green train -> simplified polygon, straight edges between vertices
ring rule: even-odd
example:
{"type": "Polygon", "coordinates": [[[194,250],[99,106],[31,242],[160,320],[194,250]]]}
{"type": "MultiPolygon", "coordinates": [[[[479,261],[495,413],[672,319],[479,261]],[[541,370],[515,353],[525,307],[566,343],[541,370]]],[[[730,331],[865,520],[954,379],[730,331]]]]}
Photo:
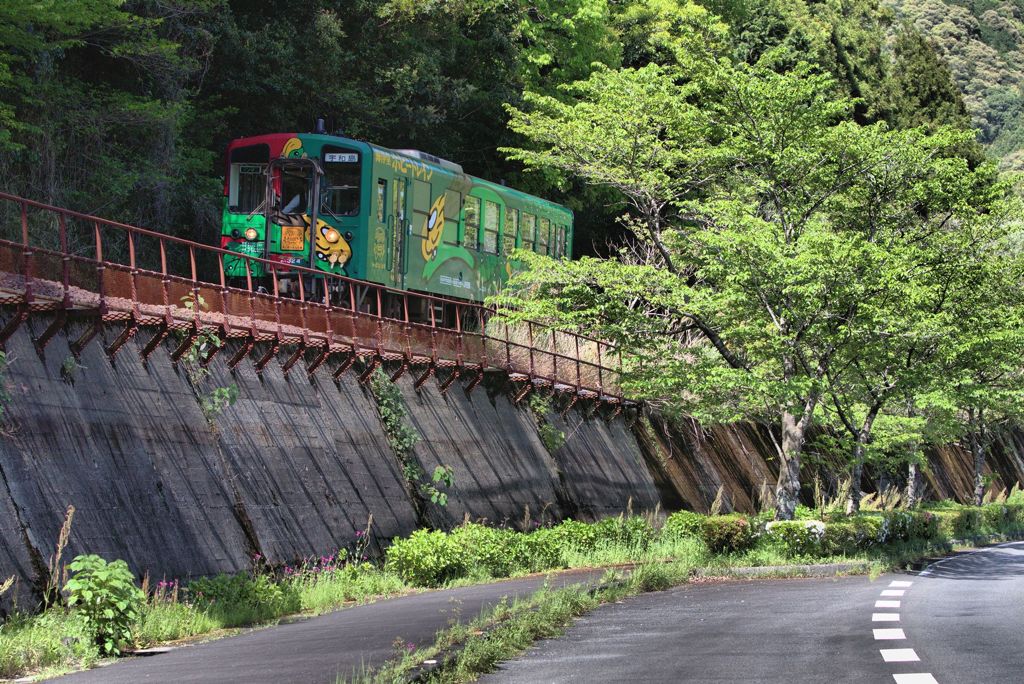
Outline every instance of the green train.
{"type": "MultiPolygon", "coordinates": [[[[465,174],[459,165],[416,150],[393,150],[324,132],[318,122],[316,134],[282,133],[235,139],[227,149],[221,248],[274,262],[281,292],[295,294],[294,265],[395,288],[479,302],[497,290],[517,266],[508,256],[517,247],[558,258],[571,258],[573,215],[567,207],[465,174]]],[[[225,274],[232,279],[266,279],[270,275],[261,263],[225,255],[225,274]]]]}

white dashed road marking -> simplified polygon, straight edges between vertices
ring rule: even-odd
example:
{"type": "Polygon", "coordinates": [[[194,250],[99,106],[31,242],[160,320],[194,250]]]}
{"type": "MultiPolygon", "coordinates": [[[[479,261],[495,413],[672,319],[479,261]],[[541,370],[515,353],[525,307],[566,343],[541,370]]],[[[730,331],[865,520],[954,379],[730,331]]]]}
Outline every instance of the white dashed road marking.
{"type": "Polygon", "coordinates": [[[875,640],[902,640],[906,639],[903,629],[882,628],[884,629],[874,629],[873,631],[875,640]]]}
{"type": "Polygon", "coordinates": [[[891,581],[889,586],[895,588],[907,588],[913,585],[913,581],[905,581],[895,580],[891,581]]]}
{"type": "Polygon", "coordinates": [[[872,613],[872,622],[898,622],[900,619],[899,613],[872,613]]]}
{"type": "Polygon", "coordinates": [[[881,649],[880,652],[885,662],[917,662],[920,660],[915,651],[909,648],[902,649],[881,649]]]}
{"type": "Polygon", "coordinates": [[[906,674],[894,674],[893,676],[896,684],[938,684],[937,680],[929,673],[908,673],[906,674]]]}
{"type": "Polygon", "coordinates": [[[901,608],[901,600],[877,600],[875,603],[875,608],[901,608]]]}
{"type": "Polygon", "coordinates": [[[886,589],[881,592],[881,596],[892,597],[900,597],[904,595],[906,591],[905,589],[886,589]]]}

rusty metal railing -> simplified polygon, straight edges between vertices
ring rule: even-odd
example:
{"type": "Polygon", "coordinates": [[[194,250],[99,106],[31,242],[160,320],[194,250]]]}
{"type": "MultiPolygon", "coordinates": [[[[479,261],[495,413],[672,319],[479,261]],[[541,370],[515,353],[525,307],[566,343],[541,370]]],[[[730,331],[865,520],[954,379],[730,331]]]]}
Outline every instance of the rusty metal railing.
{"type": "MultiPolygon", "coordinates": [[[[399,362],[392,379],[419,365],[425,369],[415,382],[418,388],[441,367],[452,371],[440,386],[444,392],[460,377],[471,377],[466,390],[472,391],[488,369],[505,370],[513,381],[524,385],[515,395],[517,402],[535,386],[572,393],[572,404],[580,397],[621,404],[619,380],[622,359],[613,345],[583,335],[556,331],[531,321],[511,323],[484,305],[391,288],[292,265],[283,270],[281,264],[0,192],[0,258],[0,304],[15,309],[0,332],[2,345],[32,311],[55,311],[56,319],[35,341],[42,349],[75,311],[97,311],[104,322],[123,321],[126,327],[106,349],[112,356],[144,326],[156,329],[141,351],[145,359],[175,330],[182,341],[171,355],[176,363],[204,332],[244,341],[227,362],[232,368],[251,355],[259,372],[285,347],[294,347],[282,366],[287,373],[302,359],[310,375],[336,355],[343,360],[332,372],[337,378],[361,358],[367,362],[361,381],[384,362],[399,362]],[[226,255],[245,263],[246,278],[233,281],[226,277],[222,257],[226,255]],[[258,269],[270,274],[264,288],[252,274],[258,269]],[[285,280],[296,288],[285,297],[282,287],[285,280]]],[[[75,354],[99,332],[99,322],[71,344],[75,354]]],[[[217,346],[203,362],[208,363],[219,350],[217,346]]]]}

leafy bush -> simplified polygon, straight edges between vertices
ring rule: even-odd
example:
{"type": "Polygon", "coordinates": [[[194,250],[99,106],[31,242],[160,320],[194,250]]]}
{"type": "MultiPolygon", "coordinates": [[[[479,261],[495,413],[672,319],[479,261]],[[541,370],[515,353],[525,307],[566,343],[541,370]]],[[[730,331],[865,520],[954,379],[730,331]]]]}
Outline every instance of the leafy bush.
{"type": "Polygon", "coordinates": [[[910,512],[904,511],[890,511],[882,514],[881,527],[878,538],[879,543],[885,543],[902,541],[906,541],[910,539],[913,520],[913,516],[910,512]]]}
{"type": "Polygon", "coordinates": [[[667,518],[662,530],[662,535],[670,539],[700,538],[702,523],[705,516],[691,511],[682,510],[672,514],[667,518]]]}
{"type": "Polygon", "coordinates": [[[809,521],[796,520],[767,523],[766,531],[769,542],[778,547],[783,554],[790,557],[816,555],[822,551],[822,540],[825,534],[826,525],[819,521],[809,521]]]}
{"type": "Polygon", "coordinates": [[[995,532],[1003,530],[1006,526],[1009,510],[1003,503],[992,503],[982,506],[981,511],[985,527],[988,531],[995,532]]]}
{"type": "Polygon", "coordinates": [[[609,545],[620,545],[640,550],[646,549],[656,536],[652,525],[645,518],[637,516],[627,517],[619,516],[615,517],[604,518],[593,525],[597,538],[597,542],[609,545]]]}
{"type": "Polygon", "coordinates": [[[910,539],[935,540],[939,535],[939,522],[937,517],[932,513],[928,511],[915,511],[912,516],[909,532],[910,539]]]}
{"type": "Polygon", "coordinates": [[[1024,505],[1014,504],[1006,504],[1007,514],[1006,521],[1007,531],[1016,531],[1024,527],[1024,505]]]}
{"type": "Polygon", "coordinates": [[[803,504],[798,504],[795,509],[794,514],[794,518],[797,520],[817,520],[819,516],[819,512],[803,504]]]}
{"type": "Polygon", "coordinates": [[[957,539],[972,537],[980,533],[983,519],[981,511],[976,508],[963,507],[949,510],[936,510],[935,513],[939,520],[940,531],[945,536],[957,539]]]}
{"type": "Polygon", "coordinates": [[[522,560],[517,553],[516,533],[512,530],[493,528],[475,523],[467,523],[452,531],[449,536],[458,545],[465,557],[465,562],[469,569],[480,568],[493,577],[507,577],[522,567],[522,560]]]}
{"type": "Polygon", "coordinates": [[[235,575],[220,574],[211,578],[201,578],[191,581],[187,587],[189,596],[196,604],[218,614],[227,626],[231,626],[269,619],[298,609],[298,601],[291,584],[275,582],[271,576],[262,574],[254,576],[243,573],[235,575]]]}
{"type": "Polygon", "coordinates": [[[134,577],[124,560],[116,560],[110,563],[95,554],[77,556],[69,566],[72,576],[65,585],[69,605],[75,606],[86,617],[95,639],[104,653],[118,655],[122,646],[132,641],[131,625],[138,617],[145,597],[140,589],[136,587],[134,577]]]}
{"type": "Polygon", "coordinates": [[[855,530],[858,548],[867,549],[874,547],[880,544],[882,539],[882,518],[872,515],[859,515],[850,518],[855,530]]]}
{"type": "Polygon", "coordinates": [[[417,530],[408,538],[394,540],[387,552],[386,569],[394,572],[411,584],[419,586],[438,586],[449,580],[464,576],[468,569],[466,555],[457,540],[440,531],[417,530]]]}
{"type": "Polygon", "coordinates": [[[752,526],[745,516],[731,514],[733,515],[709,516],[702,521],[701,532],[701,538],[712,553],[728,553],[742,551],[751,547],[757,539],[752,526]]]}
{"type": "Polygon", "coordinates": [[[828,522],[826,526],[822,537],[821,546],[823,552],[828,555],[848,555],[860,550],[860,540],[857,527],[853,522],[828,522]]]}
{"type": "Polygon", "coordinates": [[[565,565],[562,553],[561,542],[561,536],[556,528],[542,528],[521,537],[521,549],[528,568],[532,571],[540,571],[553,568],[559,568],[565,565]]]}
{"type": "Polygon", "coordinates": [[[570,519],[566,519],[554,528],[559,538],[561,544],[564,549],[585,553],[594,549],[598,539],[598,533],[593,525],[570,519]]]}

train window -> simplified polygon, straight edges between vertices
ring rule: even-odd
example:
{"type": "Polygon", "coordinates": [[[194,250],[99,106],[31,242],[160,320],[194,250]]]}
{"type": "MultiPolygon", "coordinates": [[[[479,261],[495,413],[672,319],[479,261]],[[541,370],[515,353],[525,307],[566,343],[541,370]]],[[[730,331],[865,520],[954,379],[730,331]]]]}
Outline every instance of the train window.
{"type": "Polygon", "coordinates": [[[386,211],[387,181],[384,179],[377,179],[376,208],[377,220],[380,224],[385,222],[386,211]]]}
{"type": "Polygon", "coordinates": [[[459,244],[458,233],[459,226],[458,221],[462,205],[462,194],[456,191],[447,190],[444,210],[445,218],[445,225],[443,239],[444,243],[456,246],[459,244]]]}
{"type": "Polygon", "coordinates": [[[480,211],[480,199],[475,197],[467,196],[464,205],[464,221],[463,246],[469,249],[478,249],[479,245],[480,211]]]}
{"type": "Polygon", "coordinates": [[[231,212],[248,214],[257,210],[264,200],[266,184],[266,171],[269,160],[269,147],[265,145],[254,145],[235,149],[231,152],[229,174],[229,208],[231,212]]]}
{"type": "Polygon", "coordinates": [[[550,220],[541,217],[540,222],[539,231],[536,249],[537,253],[545,255],[549,253],[548,249],[550,226],[550,220]]]}
{"type": "Polygon", "coordinates": [[[519,227],[519,209],[506,208],[506,216],[503,235],[504,251],[506,255],[511,254],[516,247],[517,235],[519,227]]]}
{"type": "Polygon", "coordinates": [[[499,253],[499,237],[500,215],[500,208],[498,204],[489,200],[485,200],[484,205],[484,243],[483,250],[494,255],[499,253]]]}
{"type": "Polygon", "coordinates": [[[358,153],[347,150],[325,146],[323,153],[324,176],[321,189],[321,211],[336,216],[353,216],[359,213],[360,197],[361,166],[358,153]]]}
{"type": "Polygon", "coordinates": [[[281,194],[279,207],[282,213],[289,215],[300,215],[308,212],[308,202],[312,183],[308,170],[304,168],[290,165],[281,169],[281,194]]]}
{"type": "Polygon", "coordinates": [[[533,250],[536,236],[536,217],[531,214],[523,214],[522,218],[521,237],[520,246],[524,249],[533,250]]]}

